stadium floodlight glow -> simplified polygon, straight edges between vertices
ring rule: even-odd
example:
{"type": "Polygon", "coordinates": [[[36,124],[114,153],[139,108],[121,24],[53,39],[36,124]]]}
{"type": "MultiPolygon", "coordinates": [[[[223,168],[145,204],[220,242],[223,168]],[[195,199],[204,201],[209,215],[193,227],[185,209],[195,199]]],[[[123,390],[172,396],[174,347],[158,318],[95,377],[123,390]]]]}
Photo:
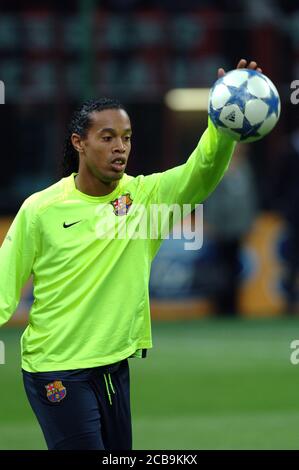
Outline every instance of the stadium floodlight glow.
{"type": "Polygon", "coordinates": [[[165,96],[165,102],[168,107],[172,110],[177,111],[206,111],[208,107],[208,103],[210,88],[180,88],[178,89],[173,89],[167,92],[165,96]]]}

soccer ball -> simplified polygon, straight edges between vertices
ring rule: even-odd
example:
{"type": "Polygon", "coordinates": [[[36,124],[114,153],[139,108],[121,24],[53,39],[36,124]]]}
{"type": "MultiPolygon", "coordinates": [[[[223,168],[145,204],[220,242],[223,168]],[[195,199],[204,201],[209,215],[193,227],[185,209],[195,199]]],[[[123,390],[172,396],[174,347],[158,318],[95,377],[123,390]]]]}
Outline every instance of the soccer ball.
{"type": "Polygon", "coordinates": [[[216,81],[210,92],[208,112],[211,119],[215,126],[221,131],[228,134],[235,140],[242,142],[252,142],[260,139],[270,132],[276,124],[279,118],[281,105],[278,91],[270,79],[263,74],[254,70],[248,69],[237,69],[227,73],[216,81]]]}

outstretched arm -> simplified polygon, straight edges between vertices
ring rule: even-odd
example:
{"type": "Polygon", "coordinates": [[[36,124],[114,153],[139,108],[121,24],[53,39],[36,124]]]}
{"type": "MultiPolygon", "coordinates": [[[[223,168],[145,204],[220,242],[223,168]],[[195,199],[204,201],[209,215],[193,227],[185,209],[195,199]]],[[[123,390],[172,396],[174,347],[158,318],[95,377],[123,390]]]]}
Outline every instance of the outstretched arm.
{"type": "MultiPolygon", "coordinates": [[[[223,176],[230,162],[236,143],[231,137],[218,131],[209,118],[208,127],[202,136],[197,146],[185,164],[179,166],[159,174],[149,176],[156,176],[156,184],[153,196],[155,203],[178,204],[198,204],[205,200],[215,188],[223,176]]],[[[248,64],[245,59],[241,59],[237,65],[236,69],[249,68],[261,72],[261,68],[258,67],[256,62],[252,61],[248,64]]],[[[225,73],[224,68],[218,68],[218,78],[222,77],[225,73]]]]}

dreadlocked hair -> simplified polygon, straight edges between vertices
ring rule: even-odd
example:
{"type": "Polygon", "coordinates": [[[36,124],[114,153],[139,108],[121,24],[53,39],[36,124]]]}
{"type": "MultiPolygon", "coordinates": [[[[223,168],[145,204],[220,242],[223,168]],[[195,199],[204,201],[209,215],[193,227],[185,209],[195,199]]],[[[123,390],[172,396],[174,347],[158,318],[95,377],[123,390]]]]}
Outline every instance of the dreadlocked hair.
{"type": "Polygon", "coordinates": [[[79,156],[71,141],[71,135],[75,133],[79,134],[83,139],[86,135],[91,125],[91,113],[95,111],[99,112],[108,109],[125,109],[120,102],[114,99],[106,98],[101,98],[101,99],[85,101],[73,114],[68,127],[64,147],[64,152],[62,164],[62,176],[65,177],[74,172],[78,172],[79,166],[79,156]]]}

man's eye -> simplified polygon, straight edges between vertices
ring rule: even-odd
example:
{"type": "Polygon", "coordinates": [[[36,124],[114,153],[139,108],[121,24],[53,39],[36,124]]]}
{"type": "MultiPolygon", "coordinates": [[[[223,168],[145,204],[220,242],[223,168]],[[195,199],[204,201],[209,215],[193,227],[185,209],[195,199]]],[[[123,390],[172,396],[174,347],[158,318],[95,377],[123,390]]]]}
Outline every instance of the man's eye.
{"type": "Polygon", "coordinates": [[[125,136],[125,141],[130,141],[131,140],[131,136],[125,136]]]}
{"type": "Polygon", "coordinates": [[[102,139],[106,142],[107,142],[111,141],[112,137],[110,136],[103,136],[102,139]]]}

